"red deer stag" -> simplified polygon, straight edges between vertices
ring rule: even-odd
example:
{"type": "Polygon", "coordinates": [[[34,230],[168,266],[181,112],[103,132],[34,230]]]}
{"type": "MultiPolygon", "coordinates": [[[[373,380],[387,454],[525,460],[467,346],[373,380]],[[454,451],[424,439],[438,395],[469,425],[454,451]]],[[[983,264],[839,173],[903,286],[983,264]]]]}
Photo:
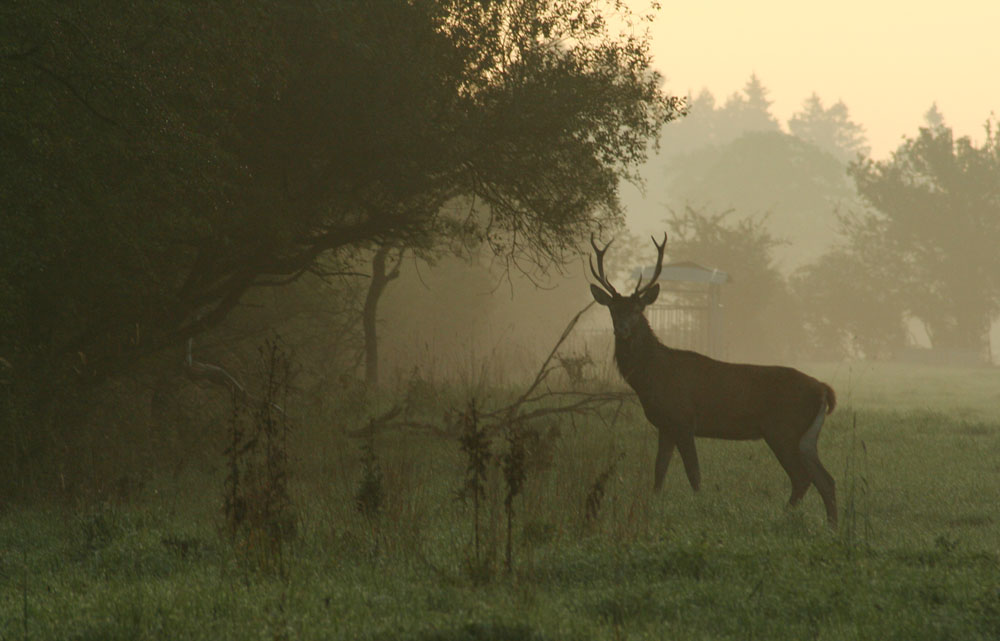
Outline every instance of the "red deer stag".
{"type": "Polygon", "coordinates": [[[648,420],[657,428],[659,437],[653,488],[659,492],[675,446],[679,451],[691,488],[699,490],[700,472],[694,437],[736,440],[764,439],[790,478],[792,487],[789,506],[797,505],[811,484],[815,485],[825,505],[829,525],[836,529],[837,515],[834,480],[820,462],[816,445],[826,415],[833,411],[836,401],[832,387],[789,367],[725,363],[694,352],[667,347],[658,341],[642,311],[657,299],[667,236],[662,244],[654,242],[659,255],[651,281],[643,288],[641,274],[635,291],[627,297],[618,293],[605,276],[603,260],[610,243],[600,250],[591,238],[597,261],[597,271],[590,262],[591,272],[603,288],[591,284],[593,299],[610,310],[615,336],[615,360],[622,377],[635,390],[648,420]]]}

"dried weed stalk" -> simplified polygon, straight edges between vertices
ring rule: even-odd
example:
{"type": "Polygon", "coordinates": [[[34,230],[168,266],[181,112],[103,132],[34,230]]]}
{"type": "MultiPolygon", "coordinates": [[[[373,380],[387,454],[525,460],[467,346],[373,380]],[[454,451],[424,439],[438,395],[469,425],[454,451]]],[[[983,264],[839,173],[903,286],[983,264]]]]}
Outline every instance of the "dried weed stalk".
{"type": "Polygon", "coordinates": [[[284,574],[284,546],[295,533],[293,509],[288,488],[289,476],[288,442],[291,425],[285,410],[291,381],[290,357],[279,339],[269,339],[258,350],[258,370],[260,381],[260,393],[253,398],[240,389],[233,389],[226,456],[228,472],[225,482],[223,510],[227,535],[242,560],[259,569],[284,574]]]}

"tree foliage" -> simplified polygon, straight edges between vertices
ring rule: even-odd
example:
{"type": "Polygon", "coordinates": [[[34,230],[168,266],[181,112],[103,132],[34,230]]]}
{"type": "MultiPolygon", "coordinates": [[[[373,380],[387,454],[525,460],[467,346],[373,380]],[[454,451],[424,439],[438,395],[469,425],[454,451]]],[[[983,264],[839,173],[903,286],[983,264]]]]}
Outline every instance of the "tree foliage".
{"type": "MultiPolygon", "coordinates": [[[[646,201],[665,202],[675,210],[691,205],[697,209],[734,210],[736,216],[765,216],[769,231],[790,242],[776,249],[775,258],[785,273],[808,263],[831,247],[836,224],[835,210],[856,204],[856,193],[845,171],[847,165],[839,147],[830,147],[827,142],[845,145],[859,141],[851,136],[853,123],[846,119],[846,107],[840,103],[829,109],[797,115],[789,124],[792,135],[783,132],[771,111],[771,102],[763,82],[754,73],[740,92],[732,94],[722,105],[705,89],[690,101],[688,117],[663,131],[661,144],[665,157],[652,161],[646,172],[652,193],[646,201]]],[[[822,104],[816,96],[806,103],[820,109],[822,104]]]]}
{"type": "Polygon", "coordinates": [[[24,372],[41,362],[108,370],[122,354],[171,343],[220,322],[250,288],[282,283],[313,270],[324,253],[351,250],[375,242],[416,243],[443,229],[442,205],[460,198],[476,200],[476,215],[450,224],[481,238],[506,256],[527,256],[539,262],[560,257],[590,226],[618,219],[616,184],[645,155],[646,141],[679,112],[681,103],[660,93],[644,36],[614,35],[601,5],[580,0],[534,2],[412,1],[285,4],[250,2],[227,5],[181,2],[138,4],[110,0],[78,6],[53,1],[8,3],[0,12],[0,140],[0,237],[1,355],[24,372]]]}
{"type": "Polygon", "coordinates": [[[685,119],[663,131],[661,146],[667,156],[688,153],[705,147],[725,145],[747,133],[764,131],[777,132],[781,128],[770,110],[771,101],[767,98],[769,91],[755,74],[751,74],[741,92],[734,92],[720,105],[710,91],[703,89],[689,100],[689,114],[685,119]]]}
{"type": "MultiPolygon", "coordinates": [[[[866,255],[864,246],[838,247],[797,271],[791,278],[791,289],[799,306],[809,357],[833,360],[848,357],[882,360],[898,356],[907,344],[907,331],[902,310],[899,282],[890,264],[876,256],[866,255]]],[[[862,232],[858,228],[855,238],[862,232]]]]}
{"type": "Polygon", "coordinates": [[[749,132],[725,145],[708,147],[673,159],[665,169],[669,204],[676,209],[689,204],[698,209],[735,210],[737,216],[766,215],[765,224],[772,235],[791,242],[778,248],[775,258],[780,260],[785,268],[806,264],[829,247],[836,224],[834,212],[838,206],[854,201],[855,196],[843,166],[836,158],[809,143],[782,132],[749,132]]]}
{"type": "Polygon", "coordinates": [[[858,155],[867,156],[871,150],[866,143],[864,127],[850,120],[849,111],[845,103],[839,101],[830,107],[825,108],[820,97],[815,92],[803,102],[802,110],[794,114],[788,121],[789,132],[802,140],[813,144],[836,157],[845,163],[856,159],[858,155]]]}
{"type": "Polygon", "coordinates": [[[263,288],[285,285],[309,274],[343,271],[378,245],[424,249],[442,236],[472,238],[508,260],[560,261],[590,229],[621,220],[617,196],[618,180],[632,173],[662,125],[682,113],[683,102],[663,94],[650,62],[647,38],[624,13],[624,34],[611,27],[618,2],[547,0],[500,2],[476,0],[341,0],[306,3],[95,0],[87,3],[15,0],[0,5],[0,388],[0,440],[10,445],[0,466],[17,477],[20,464],[61,443],[94,396],[87,385],[143,362],[139,358],[220,326],[247,299],[263,300],[263,288]]]}
{"type": "Polygon", "coordinates": [[[744,131],[779,131],[780,127],[776,119],[771,113],[770,109],[772,102],[768,98],[769,91],[754,72],[745,84],[741,94],[737,93],[732,94],[723,107],[722,112],[723,119],[733,123],[744,131]]]}
{"type": "Polygon", "coordinates": [[[990,324],[1000,311],[1000,174],[1000,134],[987,123],[985,140],[979,146],[967,137],[955,139],[952,130],[941,122],[920,129],[918,136],[905,140],[889,159],[882,161],[865,160],[851,165],[850,172],[862,197],[873,211],[857,218],[851,228],[857,245],[879,261],[891,265],[902,292],[901,302],[905,312],[922,321],[935,348],[971,351],[986,359],[990,324]],[[876,227],[879,233],[856,233],[876,227]]]}
{"type": "Polygon", "coordinates": [[[824,356],[852,355],[878,359],[898,355],[908,342],[907,319],[921,321],[933,346],[968,359],[989,360],[989,327],[1000,311],[1000,262],[994,249],[1000,241],[1000,156],[996,131],[988,123],[984,143],[977,145],[967,138],[955,139],[935,106],[927,112],[927,124],[915,137],[907,138],[887,160],[860,159],[848,168],[867,207],[840,217],[844,243],[795,275],[793,288],[803,303],[803,316],[814,346],[824,356]]]}

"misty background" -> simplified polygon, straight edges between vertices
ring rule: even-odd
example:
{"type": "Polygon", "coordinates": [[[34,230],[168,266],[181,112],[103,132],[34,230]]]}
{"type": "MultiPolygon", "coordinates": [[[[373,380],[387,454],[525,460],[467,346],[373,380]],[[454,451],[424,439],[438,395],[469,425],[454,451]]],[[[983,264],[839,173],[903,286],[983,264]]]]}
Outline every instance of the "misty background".
{"type": "MultiPolygon", "coordinates": [[[[785,123],[772,115],[769,89],[753,74],[741,89],[720,100],[705,89],[690,100],[690,114],[665,128],[657,152],[641,167],[641,182],[621,184],[628,227],[618,233],[607,260],[620,290],[633,286],[636,268],[651,266],[656,252],[648,235],[669,234],[665,263],[688,261],[727,272],[732,280],[721,289],[726,318],[721,355],[731,360],[795,362],[850,359],[988,365],[1000,354],[997,299],[1000,270],[997,200],[997,143],[995,129],[989,129],[984,143],[956,137],[935,103],[927,107],[923,125],[886,158],[872,158],[863,123],[856,122],[843,101],[828,105],[815,93],[804,97],[800,109],[785,123]]],[[[442,354],[490,355],[512,362],[538,360],[572,314],[589,302],[585,260],[576,260],[557,272],[534,278],[481,261],[444,263],[424,269],[415,261],[386,292],[384,312],[386,356],[404,369],[419,364],[419,348],[443,363],[442,354]],[[453,311],[444,318],[436,314],[442,307],[453,311]],[[471,289],[451,300],[462,285],[471,289]]],[[[602,309],[592,309],[583,326],[609,331],[610,321],[602,309]]]]}
{"type": "MultiPolygon", "coordinates": [[[[319,407],[350,394],[398,393],[421,381],[476,386],[509,385],[532,375],[574,315],[591,302],[586,276],[591,234],[613,243],[607,261],[613,283],[626,290],[656,255],[648,236],[669,233],[666,262],[689,262],[726,272],[718,358],[784,364],[854,360],[989,366],[998,359],[1000,292],[1000,139],[987,104],[980,105],[981,132],[960,134],[933,100],[919,107],[924,117],[885,152],[873,153],[866,122],[822,82],[801,93],[790,117],[776,116],[771,95],[793,90],[754,72],[724,90],[672,91],[671,67],[693,56],[653,37],[682,23],[670,10],[653,19],[642,7],[607,20],[587,3],[570,3],[574,12],[522,16],[527,4],[393,3],[376,12],[362,2],[338,3],[334,9],[246,7],[235,14],[196,6],[120,11],[112,4],[87,12],[21,3],[4,11],[3,169],[0,269],[0,379],[13,469],[54,447],[72,452],[72,425],[110,420],[172,425],[171,412],[189,412],[247,371],[261,340],[280,335],[300,365],[296,388],[319,407]]],[[[586,363],[583,377],[620,386],[611,365],[607,313],[594,307],[584,315],[563,356],[586,363]]]]}
{"type": "Polygon", "coordinates": [[[925,7],[899,1],[664,3],[647,0],[242,0],[238,2],[7,0],[0,6],[0,636],[54,639],[368,638],[373,639],[800,638],[1000,639],[1000,538],[995,501],[1000,472],[1000,157],[998,4],[965,0],[925,7]],[[611,318],[592,295],[591,257],[609,242],[599,279],[627,295],[652,272],[663,235],[667,238],[658,299],[643,312],[662,343],[724,360],[796,367],[713,379],[705,359],[659,355],[697,370],[698,404],[727,394],[763,421],[758,394],[791,408],[771,425],[687,428],[740,439],[692,439],[661,422],[691,390],[668,390],[648,417],[637,395],[664,374],[626,384],[614,363],[611,318]],[[829,418],[816,417],[803,437],[790,431],[807,398],[794,391],[821,388],[829,418]],[[802,497],[804,472],[823,490],[802,497]]]}

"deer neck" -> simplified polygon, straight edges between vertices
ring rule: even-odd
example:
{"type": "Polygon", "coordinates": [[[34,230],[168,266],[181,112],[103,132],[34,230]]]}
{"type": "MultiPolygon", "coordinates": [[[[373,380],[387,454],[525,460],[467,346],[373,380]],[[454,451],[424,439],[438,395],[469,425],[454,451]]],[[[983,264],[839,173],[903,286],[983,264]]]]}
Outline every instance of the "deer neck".
{"type": "Polygon", "coordinates": [[[629,385],[636,389],[636,385],[645,379],[648,366],[654,355],[658,350],[659,342],[653,333],[646,319],[642,316],[641,323],[637,323],[627,338],[616,336],[615,341],[615,360],[620,373],[629,385]]]}

